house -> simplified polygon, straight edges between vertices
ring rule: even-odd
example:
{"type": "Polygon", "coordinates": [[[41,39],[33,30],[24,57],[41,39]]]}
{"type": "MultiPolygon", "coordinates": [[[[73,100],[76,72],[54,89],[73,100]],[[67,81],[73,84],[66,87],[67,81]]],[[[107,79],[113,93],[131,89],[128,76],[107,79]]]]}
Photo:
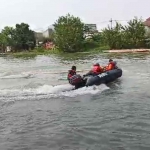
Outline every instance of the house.
{"type": "Polygon", "coordinates": [[[44,38],[48,38],[52,35],[53,31],[53,29],[49,28],[47,30],[42,33],[44,38]]]}
{"type": "Polygon", "coordinates": [[[91,38],[93,34],[97,34],[98,33],[97,26],[96,24],[85,24],[86,28],[87,26],[87,31],[85,31],[84,35],[86,39],[90,39],[91,38]]]}
{"type": "Polygon", "coordinates": [[[54,30],[52,26],[50,27],[46,30],[42,32],[34,32],[34,35],[36,40],[36,44],[38,47],[39,43],[42,43],[43,42],[45,38],[49,38],[52,34],[54,30]]]}
{"type": "Polygon", "coordinates": [[[147,19],[146,20],[144,23],[144,25],[150,28],[150,17],[147,19]]]}
{"type": "Polygon", "coordinates": [[[146,32],[147,33],[145,34],[150,36],[150,17],[147,19],[146,20],[143,24],[145,25],[146,32]]]}
{"type": "Polygon", "coordinates": [[[43,33],[41,32],[34,32],[34,34],[36,41],[36,45],[38,46],[40,42],[44,40],[43,33]]]}
{"type": "Polygon", "coordinates": [[[95,24],[85,24],[85,25],[89,30],[89,32],[97,32],[97,25],[95,24]]]}

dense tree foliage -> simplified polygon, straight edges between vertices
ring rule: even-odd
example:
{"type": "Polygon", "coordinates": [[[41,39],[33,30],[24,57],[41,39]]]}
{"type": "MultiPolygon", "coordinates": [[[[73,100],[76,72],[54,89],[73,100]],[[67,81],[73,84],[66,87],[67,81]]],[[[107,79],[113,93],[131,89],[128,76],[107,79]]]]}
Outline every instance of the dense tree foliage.
{"type": "Polygon", "coordinates": [[[15,45],[17,49],[29,50],[29,49],[34,47],[35,45],[35,40],[34,33],[33,31],[29,29],[29,25],[24,23],[20,23],[22,24],[16,24],[15,33],[15,45]]]}
{"type": "Polygon", "coordinates": [[[72,16],[69,13],[68,15],[59,17],[59,19],[55,22],[54,27],[55,31],[55,35],[54,36],[56,45],[60,48],[59,49],[65,52],[75,52],[81,50],[83,45],[84,35],[84,25],[81,21],[80,18],[72,16]]]}
{"type": "Polygon", "coordinates": [[[131,20],[124,26],[116,22],[116,25],[112,28],[109,27],[104,29],[101,34],[101,37],[103,44],[108,45],[111,49],[115,49],[132,48],[140,48],[147,47],[147,40],[145,26],[143,24],[142,20],[137,18],[133,18],[135,19],[131,20]]]}
{"type": "Polygon", "coordinates": [[[29,50],[30,48],[34,48],[35,44],[35,40],[34,33],[33,31],[29,29],[29,25],[24,23],[20,23],[22,24],[16,24],[16,27],[15,28],[9,27],[8,26],[3,29],[0,34],[0,45],[2,50],[5,51],[6,47],[7,46],[11,46],[11,47],[13,51],[22,50],[29,50]]]}
{"type": "MultiPolygon", "coordinates": [[[[129,48],[127,49],[136,48],[150,48],[150,31],[147,27],[147,31],[143,23],[142,19],[135,18],[126,23],[128,24],[127,25],[123,25],[117,22],[116,23],[114,27],[109,27],[105,28],[100,32],[94,32],[89,29],[78,17],[75,17],[69,14],[65,15],[67,16],[62,16],[58,18],[54,24],[54,31],[50,36],[49,38],[43,38],[43,43],[45,43],[49,41],[53,42],[59,49],[60,50],[64,52],[76,52],[78,51],[96,48],[107,49],[124,49],[129,48]]],[[[4,53],[7,46],[10,46],[13,51],[20,51],[32,49],[35,47],[35,36],[33,31],[29,29],[29,25],[24,23],[20,23],[22,24],[16,24],[15,28],[9,27],[7,26],[1,31],[0,36],[0,48],[4,53]]]]}

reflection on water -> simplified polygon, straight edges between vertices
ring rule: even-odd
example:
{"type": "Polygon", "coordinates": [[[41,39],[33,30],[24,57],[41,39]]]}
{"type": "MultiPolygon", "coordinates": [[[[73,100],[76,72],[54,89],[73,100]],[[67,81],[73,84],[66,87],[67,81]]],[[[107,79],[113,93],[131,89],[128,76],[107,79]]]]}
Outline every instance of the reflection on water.
{"type": "Polygon", "coordinates": [[[150,59],[148,55],[142,54],[124,55],[126,54],[114,55],[103,54],[101,55],[78,55],[78,60],[71,59],[72,55],[68,53],[68,56],[57,57],[39,56],[33,59],[24,59],[0,58],[1,67],[0,68],[0,142],[0,148],[3,150],[58,150],[128,150],[150,150],[149,140],[150,142],[150,100],[149,87],[150,77],[150,71],[149,67],[150,59]],[[93,62],[100,62],[101,65],[106,65],[110,57],[115,59],[123,70],[123,76],[112,83],[105,85],[95,86],[72,91],[72,86],[68,84],[66,78],[67,71],[74,63],[78,68],[78,70],[83,70],[90,69],[93,62]],[[60,77],[59,71],[63,72],[60,77]]]}

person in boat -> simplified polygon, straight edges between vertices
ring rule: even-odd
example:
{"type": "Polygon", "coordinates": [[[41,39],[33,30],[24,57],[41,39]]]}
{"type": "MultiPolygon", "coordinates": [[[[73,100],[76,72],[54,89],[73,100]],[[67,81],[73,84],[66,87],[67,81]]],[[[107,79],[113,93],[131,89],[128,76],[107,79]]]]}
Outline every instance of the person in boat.
{"type": "Polygon", "coordinates": [[[82,86],[83,82],[83,78],[78,74],[76,74],[76,66],[72,66],[71,70],[68,71],[68,77],[67,77],[69,82],[71,85],[75,85],[75,89],[76,89],[81,86],[82,86]]]}
{"type": "Polygon", "coordinates": [[[118,68],[116,64],[117,64],[115,60],[114,62],[112,59],[109,59],[109,62],[107,66],[105,68],[104,66],[104,71],[109,71],[110,70],[117,69],[118,68]]]}
{"type": "Polygon", "coordinates": [[[94,64],[92,70],[91,70],[86,74],[82,76],[84,77],[90,75],[97,75],[103,72],[103,70],[99,63],[95,63],[97,64],[94,64]]]}
{"type": "Polygon", "coordinates": [[[68,80],[70,80],[70,78],[74,75],[76,75],[76,66],[72,66],[71,70],[68,71],[68,78],[67,76],[68,80]]]}

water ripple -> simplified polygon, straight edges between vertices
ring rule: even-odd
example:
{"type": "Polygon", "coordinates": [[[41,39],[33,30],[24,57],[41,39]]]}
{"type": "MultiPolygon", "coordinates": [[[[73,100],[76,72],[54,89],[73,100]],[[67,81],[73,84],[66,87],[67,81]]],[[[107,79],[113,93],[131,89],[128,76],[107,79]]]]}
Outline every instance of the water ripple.
{"type": "MultiPolygon", "coordinates": [[[[0,148],[3,150],[83,150],[150,150],[150,104],[149,83],[150,71],[148,67],[150,60],[149,56],[144,56],[144,58],[133,58],[125,56],[112,57],[116,60],[123,70],[123,76],[115,82],[108,85],[101,85],[100,87],[92,88],[84,88],[78,91],[69,91],[70,86],[66,86],[66,80],[59,80],[59,74],[44,74],[44,72],[48,72],[59,71],[61,65],[61,70],[68,70],[72,64],[76,64],[79,70],[85,68],[87,69],[91,67],[92,63],[99,62],[103,65],[107,64],[109,56],[104,55],[90,56],[86,56],[81,59],[79,55],[77,60],[70,60],[70,55],[67,57],[62,56],[61,58],[40,56],[30,60],[23,60],[0,58],[1,65],[0,72],[1,77],[4,76],[16,75],[14,79],[7,78],[3,81],[1,78],[0,93],[0,148]],[[32,72],[35,78],[25,78],[21,76],[23,72],[27,73],[32,72]],[[68,89],[68,91],[64,91],[64,87],[68,89]],[[57,87],[53,88],[54,84],[57,87]]],[[[60,75],[67,77],[65,73],[60,75]]]]}

